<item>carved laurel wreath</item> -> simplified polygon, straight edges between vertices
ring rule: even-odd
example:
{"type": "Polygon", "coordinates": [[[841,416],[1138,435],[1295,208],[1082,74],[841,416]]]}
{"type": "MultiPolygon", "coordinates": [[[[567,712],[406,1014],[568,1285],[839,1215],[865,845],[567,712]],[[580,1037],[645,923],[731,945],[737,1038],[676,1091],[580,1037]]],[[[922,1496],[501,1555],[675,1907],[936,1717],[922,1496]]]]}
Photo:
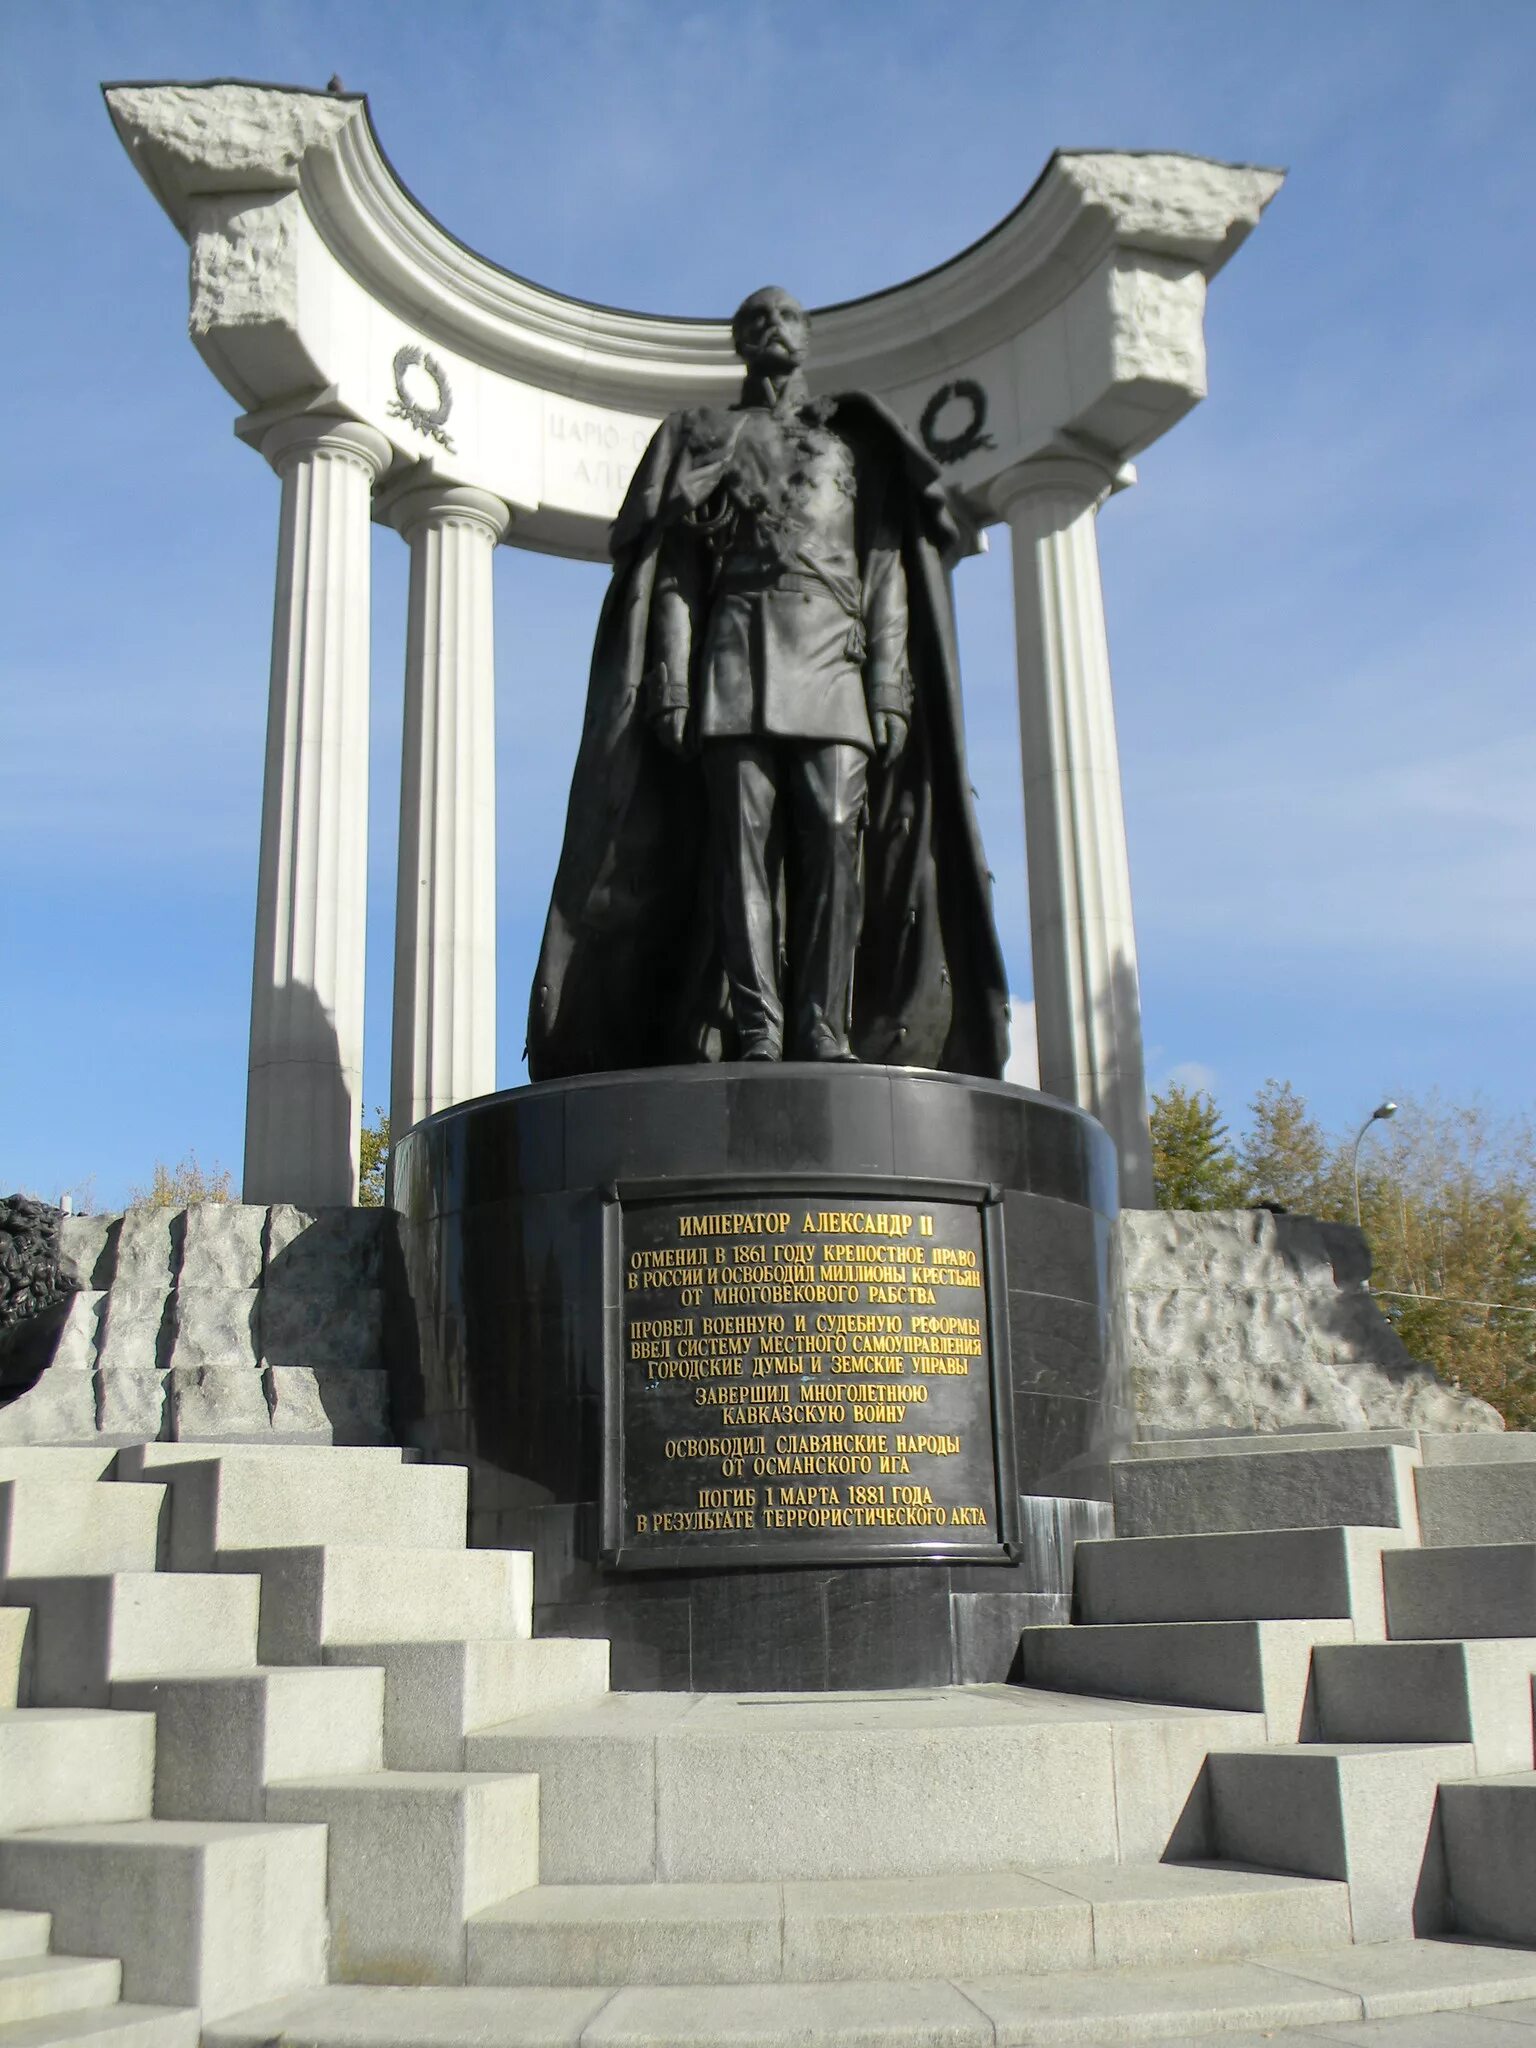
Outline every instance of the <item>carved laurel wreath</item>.
{"type": "Polygon", "coordinates": [[[387,408],[387,416],[403,419],[417,431],[429,437],[450,453],[456,453],[453,442],[443,428],[452,406],[452,391],[446,373],[436,358],[417,345],[409,344],[400,348],[393,359],[393,376],[396,398],[387,408]],[[404,383],[405,371],[418,366],[435,384],[438,404],[430,410],[410,399],[404,383]]]}
{"type": "Polygon", "coordinates": [[[921,416],[919,430],[923,444],[936,461],[947,467],[978,449],[995,447],[993,435],[983,431],[989,402],[983,387],[972,379],[960,379],[942,386],[931,395],[921,416]],[[937,418],[952,400],[970,407],[970,419],[959,433],[945,436],[938,433],[936,427],[937,418]]]}

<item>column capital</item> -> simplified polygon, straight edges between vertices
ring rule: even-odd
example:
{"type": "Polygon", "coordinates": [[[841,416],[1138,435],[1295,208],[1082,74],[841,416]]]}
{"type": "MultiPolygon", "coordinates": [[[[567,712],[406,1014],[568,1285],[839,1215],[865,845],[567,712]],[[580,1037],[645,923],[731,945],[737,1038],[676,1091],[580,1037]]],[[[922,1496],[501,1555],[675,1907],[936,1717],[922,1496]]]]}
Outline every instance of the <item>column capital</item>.
{"type": "Polygon", "coordinates": [[[386,437],[368,425],[346,418],[322,414],[299,414],[277,421],[260,434],[259,450],[281,477],[296,460],[307,454],[329,454],[349,461],[366,471],[371,487],[388,470],[394,453],[386,437]]]}
{"type": "Polygon", "coordinates": [[[415,481],[394,489],[381,500],[378,513],[409,542],[423,529],[463,524],[487,533],[493,544],[500,541],[512,519],[511,509],[500,498],[480,489],[439,480],[415,481]]]}
{"type": "Polygon", "coordinates": [[[1112,458],[1102,459],[1088,451],[1060,450],[1029,459],[995,478],[987,487],[987,500],[1004,519],[1012,520],[1022,502],[1035,494],[1065,495],[1079,500],[1082,511],[1096,510],[1110,494],[1136,483],[1136,470],[1129,462],[1116,464],[1112,458]]]}

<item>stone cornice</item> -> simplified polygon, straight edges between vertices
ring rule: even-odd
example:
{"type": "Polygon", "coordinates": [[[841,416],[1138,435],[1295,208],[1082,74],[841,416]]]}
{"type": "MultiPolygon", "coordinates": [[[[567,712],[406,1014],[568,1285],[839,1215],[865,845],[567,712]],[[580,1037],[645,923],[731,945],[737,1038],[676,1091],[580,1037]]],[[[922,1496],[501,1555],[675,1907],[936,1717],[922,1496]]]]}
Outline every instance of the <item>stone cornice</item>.
{"type": "MultiPolygon", "coordinates": [[[[362,95],[324,94],[225,80],[203,84],[120,84],[104,88],[108,109],[130,156],[193,250],[193,337],[218,376],[249,411],[312,404],[332,390],[394,439],[408,461],[425,453],[370,406],[356,406],[362,329],[369,324],[440,352],[457,383],[484,371],[498,427],[470,443],[467,402],[454,424],[462,480],[531,512],[548,494],[548,475],[525,476],[505,455],[513,412],[531,405],[542,421],[562,402],[589,409],[613,459],[592,483],[593,513],[573,482],[570,512],[519,521],[523,540],[579,553],[600,552],[597,499],[610,518],[641,427],[681,404],[728,401],[740,382],[726,321],[653,316],[577,301],[510,273],[463,246],[419,205],[385,158],[362,95]]],[[[916,428],[926,406],[961,379],[986,391],[986,429],[945,473],[974,516],[990,517],[989,482],[1066,434],[1118,464],[1164,431],[1204,393],[1203,288],[1251,230],[1282,180],[1279,172],[1173,154],[1058,151],[1020,204],[995,228],[942,266],[882,292],[814,311],[813,386],[872,390],[916,428]]]]}

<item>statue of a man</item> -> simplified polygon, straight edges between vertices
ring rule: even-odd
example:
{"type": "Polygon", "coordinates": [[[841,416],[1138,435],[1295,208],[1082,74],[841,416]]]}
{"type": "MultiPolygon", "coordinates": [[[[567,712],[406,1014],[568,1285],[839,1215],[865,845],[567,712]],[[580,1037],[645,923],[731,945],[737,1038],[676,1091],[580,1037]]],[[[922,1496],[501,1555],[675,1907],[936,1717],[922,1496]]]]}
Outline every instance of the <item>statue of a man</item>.
{"type": "Polygon", "coordinates": [[[615,572],[599,629],[564,845],[530,1010],[529,1065],[533,1079],[694,1059],[877,1061],[997,1075],[1007,1054],[1006,984],[965,763],[947,569],[957,538],[934,464],[878,402],[860,393],[812,399],[804,378],[810,319],[788,292],[767,287],[742,303],[731,329],[747,373],[738,405],[671,414],[655,434],[612,530],[615,572]]]}

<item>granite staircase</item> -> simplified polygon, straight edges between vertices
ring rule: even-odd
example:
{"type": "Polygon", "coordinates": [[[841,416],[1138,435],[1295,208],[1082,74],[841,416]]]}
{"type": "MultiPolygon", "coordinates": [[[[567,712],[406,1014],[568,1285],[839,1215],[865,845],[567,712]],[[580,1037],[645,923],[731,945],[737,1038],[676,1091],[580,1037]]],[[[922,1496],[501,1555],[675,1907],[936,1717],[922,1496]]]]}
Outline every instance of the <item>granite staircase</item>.
{"type": "Polygon", "coordinates": [[[1265,1867],[1347,1882],[1357,1940],[1380,1941],[1428,1931],[1536,1947],[1536,1763],[1536,1436],[1435,1436],[1399,1431],[1368,1439],[1309,1435],[1145,1445],[1115,1472],[1116,1540],[1078,1546],[1074,1624],[1024,1631],[1020,1659],[1026,1680],[1070,1690],[1262,1713],[1268,1739],[1261,1748],[1212,1752],[1202,1779],[1210,1845],[1217,1853],[1265,1867]]]}
{"type": "Polygon", "coordinates": [[[1456,2007],[1515,2014],[1536,1995],[1531,1726],[1536,1607],[1536,1462],[1500,1464],[1499,1505],[1431,1442],[1311,1441],[1282,1450],[1202,1446],[1119,1468],[1120,1539],[1079,1546],[1079,1625],[1024,1634],[1023,1683],[858,1696],[610,1694],[604,1643],[532,1638],[528,1557],[464,1548],[466,1474],[383,1450],[152,1444],[124,1451],[0,1450],[0,1677],[25,1704],[0,1713],[0,2048],[133,2036],[133,2048],[285,2041],[317,2048],[446,2048],[449,2043],[965,2043],[1147,2040],[1349,2023],[1456,2007]]]}

